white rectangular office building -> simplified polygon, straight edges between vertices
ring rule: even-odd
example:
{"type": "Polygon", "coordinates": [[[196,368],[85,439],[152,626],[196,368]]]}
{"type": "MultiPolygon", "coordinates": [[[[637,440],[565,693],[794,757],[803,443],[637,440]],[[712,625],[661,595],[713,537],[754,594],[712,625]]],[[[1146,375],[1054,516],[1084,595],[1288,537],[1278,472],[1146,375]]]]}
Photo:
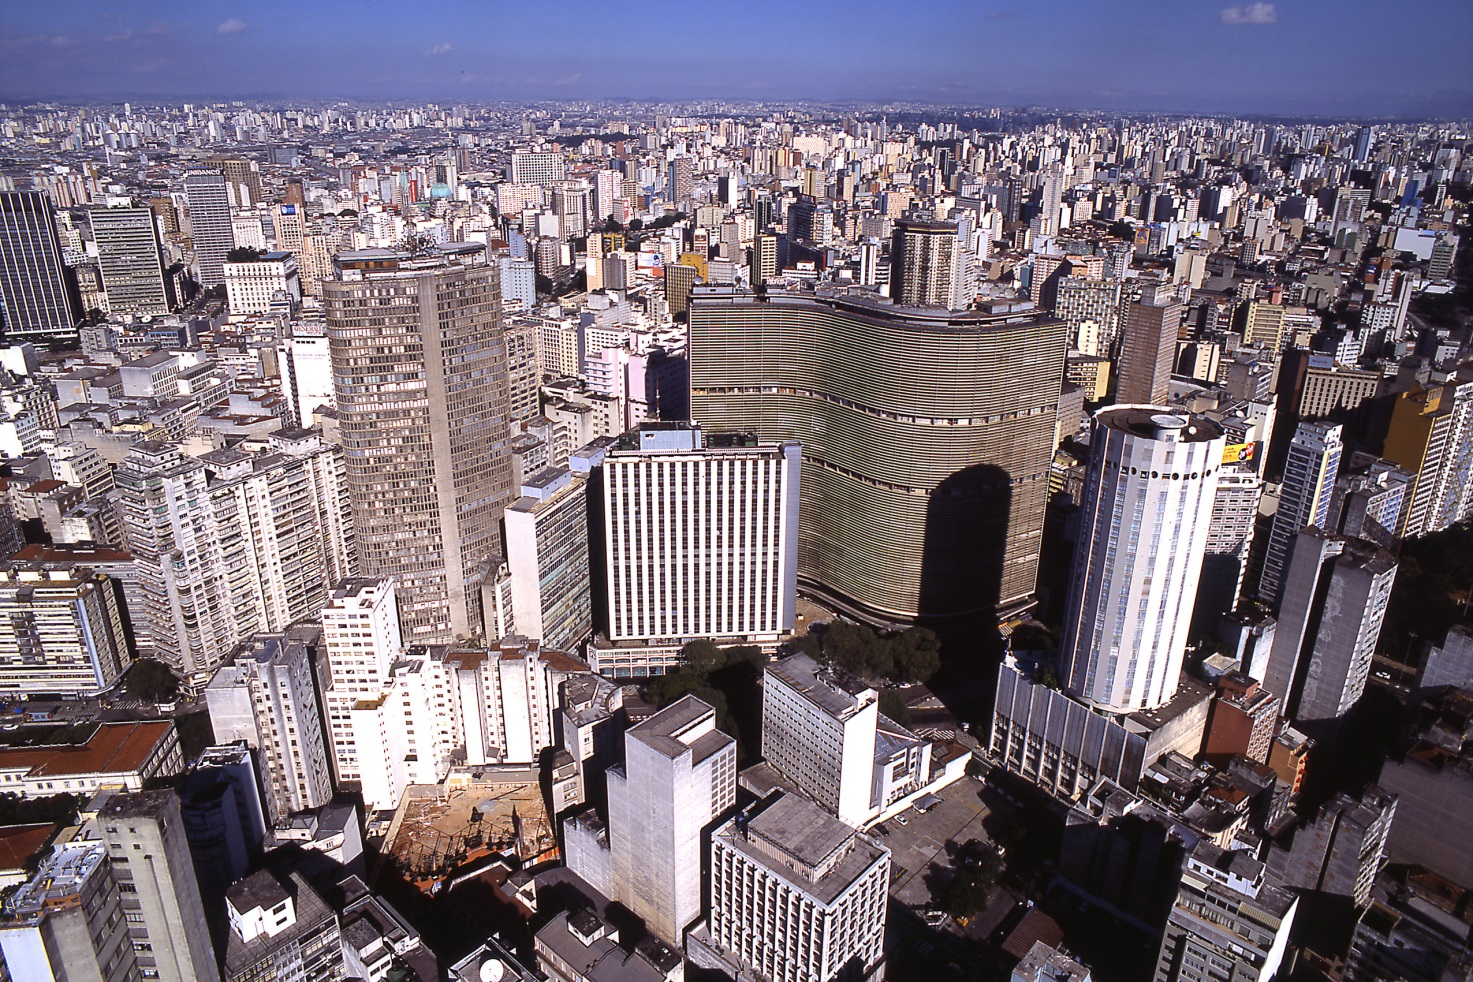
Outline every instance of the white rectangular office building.
{"type": "Polygon", "coordinates": [[[793,629],[795,614],[800,449],[799,444],[759,445],[750,437],[703,439],[700,427],[681,423],[647,423],[625,435],[604,462],[604,517],[606,550],[608,638],[611,642],[665,640],[677,645],[694,638],[715,638],[755,642],[776,641],[793,629]]]}

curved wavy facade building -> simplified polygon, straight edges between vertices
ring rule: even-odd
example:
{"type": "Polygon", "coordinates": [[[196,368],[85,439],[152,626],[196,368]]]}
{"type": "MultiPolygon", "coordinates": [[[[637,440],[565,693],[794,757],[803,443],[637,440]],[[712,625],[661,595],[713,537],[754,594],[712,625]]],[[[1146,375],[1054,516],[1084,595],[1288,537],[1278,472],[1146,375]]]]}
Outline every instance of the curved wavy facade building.
{"type": "Polygon", "coordinates": [[[1030,310],[1001,313],[896,307],[876,300],[805,293],[775,293],[762,297],[740,290],[701,287],[693,294],[690,318],[692,417],[713,430],[751,430],[764,442],[797,441],[802,444],[798,577],[805,589],[871,621],[906,621],[1006,608],[1029,598],[1035,585],[1065,348],[1064,324],[1030,310]]]}

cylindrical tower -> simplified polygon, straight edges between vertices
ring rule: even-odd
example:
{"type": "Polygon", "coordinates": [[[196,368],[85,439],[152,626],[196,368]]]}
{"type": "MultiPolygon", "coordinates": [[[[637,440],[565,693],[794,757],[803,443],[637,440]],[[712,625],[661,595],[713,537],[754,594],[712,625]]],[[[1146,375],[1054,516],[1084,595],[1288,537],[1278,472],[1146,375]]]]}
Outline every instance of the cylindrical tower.
{"type": "Polygon", "coordinates": [[[1126,405],[1101,409],[1094,417],[1081,525],[1060,652],[1065,686],[1072,695],[1099,711],[1118,714],[1158,708],[1176,693],[1201,568],[1225,441],[1222,427],[1210,420],[1154,406],[1126,405]]]}

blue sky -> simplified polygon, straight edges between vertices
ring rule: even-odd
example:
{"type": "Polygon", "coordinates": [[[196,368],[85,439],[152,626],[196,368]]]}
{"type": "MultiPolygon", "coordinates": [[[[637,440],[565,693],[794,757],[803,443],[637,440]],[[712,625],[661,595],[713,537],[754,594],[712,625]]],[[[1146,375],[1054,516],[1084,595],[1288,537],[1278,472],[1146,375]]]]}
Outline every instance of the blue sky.
{"type": "Polygon", "coordinates": [[[885,0],[762,2],[663,0],[416,2],[405,0],[205,2],[193,3],[5,0],[0,20],[0,99],[394,98],[420,100],[658,98],[857,99],[1146,110],[1349,115],[1473,115],[1473,0],[885,0]]]}

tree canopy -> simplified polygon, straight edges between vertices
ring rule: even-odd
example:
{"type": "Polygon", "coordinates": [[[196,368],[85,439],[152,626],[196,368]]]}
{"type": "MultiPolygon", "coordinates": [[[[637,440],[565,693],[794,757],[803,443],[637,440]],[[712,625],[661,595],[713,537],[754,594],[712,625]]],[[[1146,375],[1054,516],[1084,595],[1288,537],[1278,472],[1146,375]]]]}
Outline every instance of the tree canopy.
{"type": "Polygon", "coordinates": [[[1002,856],[993,848],[988,847],[977,850],[957,870],[955,875],[945,888],[942,897],[942,903],[946,911],[956,917],[971,917],[987,907],[991,891],[1003,873],[1005,866],[1002,856]]]}
{"type": "Polygon", "coordinates": [[[821,633],[814,632],[793,642],[792,649],[828,661],[837,667],[868,680],[891,678],[904,683],[920,683],[928,681],[940,669],[940,641],[934,631],[924,627],[914,627],[882,637],[868,626],[845,620],[837,619],[828,623],[821,633]]]}
{"type": "Polygon", "coordinates": [[[130,697],[152,700],[165,700],[176,696],[180,682],[166,664],[152,659],[139,659],[130,669],[125,682],[127,692],[130,697]]]}

